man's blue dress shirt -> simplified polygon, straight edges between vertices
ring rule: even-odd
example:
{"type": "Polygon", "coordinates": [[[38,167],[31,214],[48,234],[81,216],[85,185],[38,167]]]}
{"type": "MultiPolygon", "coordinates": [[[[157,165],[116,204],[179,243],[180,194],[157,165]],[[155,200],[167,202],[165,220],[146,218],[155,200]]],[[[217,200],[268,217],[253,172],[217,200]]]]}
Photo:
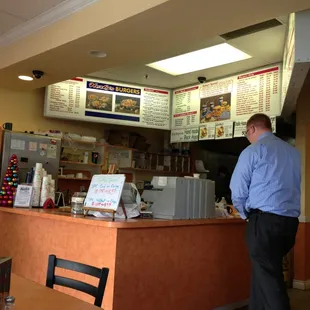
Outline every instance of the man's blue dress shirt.
{"type": "Polygon", "coordinates": [[[242,218],[247,218],[248,214],[251,209],[258,209],[262,211],[290,217],[299,217],[300,213],[300,200],[301,164],[300,155],[297,149],[273,135],[270,131],[260,136],[257,142],[247,147],[241,154],[231,179],[230,186],[232,193],[232,200],[235,208],[239,211],[242,218]]]}

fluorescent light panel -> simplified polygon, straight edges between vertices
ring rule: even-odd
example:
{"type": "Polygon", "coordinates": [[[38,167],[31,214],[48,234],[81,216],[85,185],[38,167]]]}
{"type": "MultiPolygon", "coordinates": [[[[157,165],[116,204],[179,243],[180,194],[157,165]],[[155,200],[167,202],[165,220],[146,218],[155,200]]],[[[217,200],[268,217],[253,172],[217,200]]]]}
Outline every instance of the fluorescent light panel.
{"type": "Polygon", "coordinates": [[[146,65],[158,70],[175,76],[187,73],[201,70],[219,66],[251,58],[251,56],[232,46],[226,43],[221,44],[217,45],[185,54],[146,65]]]}

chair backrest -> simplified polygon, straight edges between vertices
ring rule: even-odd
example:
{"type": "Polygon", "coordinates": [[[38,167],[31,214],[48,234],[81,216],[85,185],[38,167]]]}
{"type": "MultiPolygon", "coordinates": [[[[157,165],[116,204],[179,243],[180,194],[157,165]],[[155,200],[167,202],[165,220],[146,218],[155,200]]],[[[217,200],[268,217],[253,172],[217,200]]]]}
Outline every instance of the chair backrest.
{"type": "Polygon", "coordinates": [[[109,272],[109,268],[104,268],[100,269],[92,266],[58,258],[54,255],[49,255],[48,262],[48,266],[46,284],[47,287],[52,288],[56,285],[58,285],[74,289],[85,293],[95,297],[94,305],[100,307],[101,307],[107,280],[109,272]],[[87,283],[73,279],[55,275],[55,269],[56,267],[90,275],[99,279],[99,283],[97,287],[87,283]]]}

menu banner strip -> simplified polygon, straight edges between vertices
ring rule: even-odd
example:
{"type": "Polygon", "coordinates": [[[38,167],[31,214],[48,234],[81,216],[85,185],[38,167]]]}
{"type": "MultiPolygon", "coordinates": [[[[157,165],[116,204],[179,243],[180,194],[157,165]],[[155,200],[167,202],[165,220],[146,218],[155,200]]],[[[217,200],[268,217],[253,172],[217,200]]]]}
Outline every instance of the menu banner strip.
{"type": "Polygon", "coordinates": [[[192,112],[186,112],[172,115],[174,116],[172,117],[180,117],[194,115],[198,113],[198,111],[190,111],[192,112]]]}
{"type": "Polygon", "coordinates": [[[263,74],[270,73],[276,71],[280,70],[279,69],[278,65],[277,67],[275,67],[271,68],[258,71],[249,73],[250,74],[246,74],[238,76],[238,79],[248,78],[249,77],[263,74]]]}
{"type": "Polygon", "coordinates": [[[135,122],[139,122],[140,120],[140,118],[139,117],[129,116],[122,115],[112,114],[97,112],[85,111],[85,116],[97,117],[102,118],[113,119],[117,120],[121,120],[135,122]]]}
{"type": "Polygon", "coordinates": [[[144,88],[144,91],[147,92],[151,92],[161,94],[169,95],[169,92],[168,91],[164,91],[155,89],[148,88],[144,88]]]}
{"type": "Polygon", "coordinates": [[[180,90],[175,91],[175,94],[179,94],[181,93],[188,92],[196,90],[200,89],[199,88],[199,86],[196,86],[192,87],[180,90]]]}

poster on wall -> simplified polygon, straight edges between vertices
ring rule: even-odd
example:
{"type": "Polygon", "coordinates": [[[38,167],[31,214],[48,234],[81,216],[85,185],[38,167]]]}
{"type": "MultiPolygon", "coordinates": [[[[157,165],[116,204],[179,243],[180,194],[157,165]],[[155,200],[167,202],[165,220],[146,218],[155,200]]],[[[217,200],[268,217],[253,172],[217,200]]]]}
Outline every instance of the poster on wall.
{"type": "Polygon", "coordinates": [[[233,85],[233,79],[228,79],[226,80],[221,80],[208,83],[201,85],[200,92],[200,123],[213,122],[218,121],[229,120],[231,117],[231,105],[233,85]]]}
{"type": "Polygon", "coordinates": [[[232,121],[226,121],[222,122],[216,122],[215,125],[215,139],[229,139],[233,137],[234,122],[232,121]]]}
{"type": "Polygon", "coordinates": [[[189,128],[172,130],[171,133],[170,139],[170,143],[189,142],[195,142],[199,140],[199,128],[197,127],[195,128],[189,128]]]}
{"type": "Polygon", "coordinates": [[[245,137],[246,133],[246,128],[247,120],[242,120],[244,121],[237,121],[235,122],[234,131],[234,137],[245,137]]]}
{"type": "Polygon", "coordinates": [[[188,88],[177,90],[173,92],[172,112],[172,129],[179,127],[183,127],[228,120],[234,121],[247,119],[252,115],[256,113],[264,113],[270,116],[281,115],[281,93],[280,88],[281,68],[279,64],[274,66],[266,67],[249,72],[218,80],[188,88]],[[187,93],[184,95],[183,114],[177,113],[178,102],[180,102],[179,95],[183,92],[187,93]],[[177,121],[181,116],[183,121],[177,121]]]}
{"type": "Polygon", "coordinates": [[[46,90],[44,113],[45,116],[50,117],[105,123],[162,129],[170,129],[170,91],[162,89],[127,85],[120,83],[106,82],[99,80],[83,78],[76,78],[48,86],[46,90]]]}
{"type": "MultiPolygon", "coordinates": [[[[244,137],[246,134],[246,128],[247,120],[242,120],[244,121],[236,121],[234,125],[234,137],[244,137]]],[[[275,133],[276,131],[276,117],[270,117],[272,128],[272,132],[275,133]]]]}
{"type": "Polygon", "coordinates": [[[211,140],[215,138],[215,123],[210,122],[210,123],[205,124],[202,126],[200,126],[199,133],[199,140],[211,140]]]}

